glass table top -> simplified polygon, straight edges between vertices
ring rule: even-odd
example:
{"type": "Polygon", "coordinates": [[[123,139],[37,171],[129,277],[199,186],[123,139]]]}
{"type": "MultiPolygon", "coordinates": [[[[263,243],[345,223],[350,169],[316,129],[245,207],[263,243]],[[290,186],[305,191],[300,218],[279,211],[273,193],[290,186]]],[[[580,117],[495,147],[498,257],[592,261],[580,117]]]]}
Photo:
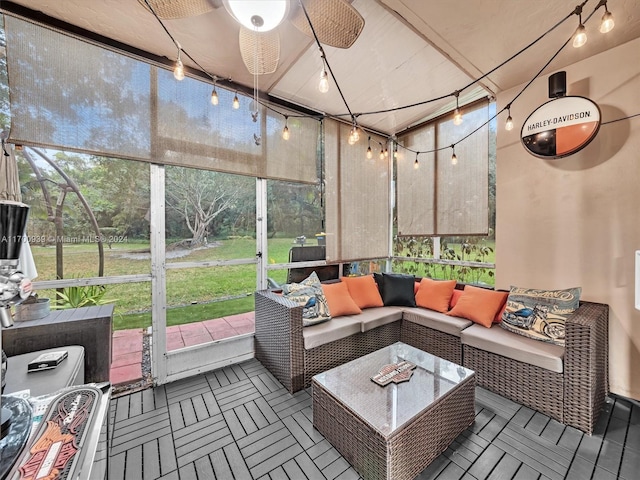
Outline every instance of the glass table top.
{"type": "Polygon", "coordinates": [[[430,407],[449,392],[474,374],[471,370],[398,341],[397,343],[315,376],[313,379],[371,426],[385,437],[389,437],[417,415],[430,407]],[[397,384],[392,382],[382,387],[370,379],[386,365],[395,364],[402,361],[407,361],[416,365],[410,380],[397,384]]]}

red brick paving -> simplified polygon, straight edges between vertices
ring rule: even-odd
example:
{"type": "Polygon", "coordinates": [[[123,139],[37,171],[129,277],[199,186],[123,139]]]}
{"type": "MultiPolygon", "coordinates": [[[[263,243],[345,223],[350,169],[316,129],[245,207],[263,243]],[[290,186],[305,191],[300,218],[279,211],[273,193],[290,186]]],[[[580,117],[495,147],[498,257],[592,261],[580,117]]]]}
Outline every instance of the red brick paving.
{"type": "MultiPolygon", "coordinates": [[[[240,314],[196,323],[167,327],[166,332],[166,343],[168,351],[217,340],[255,331],[254,312],[240,314]]],[[[141,380],[142,376],[142,348],[143,329],[114,331],[112,338],[112,361],[110,377],[112,385],[123,385],[141,380]]]]}

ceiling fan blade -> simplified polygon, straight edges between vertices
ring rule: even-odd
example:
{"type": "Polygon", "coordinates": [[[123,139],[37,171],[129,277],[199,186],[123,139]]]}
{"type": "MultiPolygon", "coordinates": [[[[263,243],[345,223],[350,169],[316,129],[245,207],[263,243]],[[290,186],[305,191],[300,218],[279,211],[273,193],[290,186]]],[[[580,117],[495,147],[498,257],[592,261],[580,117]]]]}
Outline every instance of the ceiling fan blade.
{"type": "Polygon", "coordinates": [[[218,7],[210,0],[145,0],[138,0],[147,10],[151,7],[156,14],[160,19],[176,19],[197,16],[208,12],[218,7]]]}
{"type": "MultiPolygon", "coordinates": [[[[321,44],[345,49],[350,47],[357,39],[361,32],[365,23],[364,19],[356,9],[345,0],[304,0],[303,2],[317,36],[321,44]]],[[[313,34],[303,10],[300,7],[291,21],[300,31],[313,38],[313,34]]]]}
{"type": "Polygon", "coordinates": [[[280,41],[278,32],[275,29],[267,32],[255,32],[241,26],[239,34],[239,43],[242,59],[249,72],[253,75],[257,75],[270,74],[275,72],[278,65],[280,53],[280,41]]]}

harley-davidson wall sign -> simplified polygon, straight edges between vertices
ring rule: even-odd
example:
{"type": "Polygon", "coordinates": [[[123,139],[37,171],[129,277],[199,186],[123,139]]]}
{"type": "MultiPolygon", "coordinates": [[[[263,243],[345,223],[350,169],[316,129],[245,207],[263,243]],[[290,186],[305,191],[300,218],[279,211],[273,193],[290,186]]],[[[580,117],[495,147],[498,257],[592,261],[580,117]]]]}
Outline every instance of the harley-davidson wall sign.
{"type": "Polygon", "coordinates": [[[533,155],[541,158],[554,159],[562,158],[577,152],[589,144],[598,133],[601,121],[600,109],[596,103],[587,98],[578,96],[567,96],[551,100],[537,108],[524,122],[521,132],[522,145],[533,155]]]}

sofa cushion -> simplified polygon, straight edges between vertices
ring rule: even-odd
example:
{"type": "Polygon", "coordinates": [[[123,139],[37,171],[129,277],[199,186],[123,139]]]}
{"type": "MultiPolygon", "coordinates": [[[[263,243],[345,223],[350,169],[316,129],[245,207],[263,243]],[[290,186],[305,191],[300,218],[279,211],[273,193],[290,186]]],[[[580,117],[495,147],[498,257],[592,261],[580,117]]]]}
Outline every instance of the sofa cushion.
{"type": "Polygon", "coordinates": [[[303,329],[304,348],[307,350],[338,340],[360,332],[361,328],[361,322],[358,315],[353,317],[346,316],[333,318],[326,322],[312,326],[303,329]]]}
{"type": "Polygon", "coordinates": [[[382,298],[385,306],[401,306],[416,307],[414,290],[415,277],[411,275],[391,273],[382,273],[382,298]]]}
{"type": "Polygon", "coordinates": [[[454,280],[434,280],[427,278],[421,278],[420,285],[418,291],[415,296],[416,306],[434,310],[438,312],[445,313],[449,310],[450,301],[457,282],[454,280]]]}
{"type": "Polygon", "coordinates": [[[579,300],[581,293],[581,288],[579,287],[562,290],[546,290],[522,288],[512,286],[509,293],[505,311],[502,317],[502,328],[527,337],[564,346],[565,338],[565,321],[579,306],[579,300]]]}
{"type": "Polygon", "coordinates": [[[372,275],[362,275],[364,276],[344,277],[341,279],[348,286],[349,293],[359,308],[363,309],[377,307],[382,307],[384,304],[376,283],[372,275]]]}
{"type": "Polygon", "coordinates": [[[564,347],[548,343],[544,343],[509,332],[501,328],[499,324],[493,324],[490,329],[479,325],[473,325],[461,332],[461,341],[463,345],[467,345],[496,354],[558,373],[563,373],[563,367],[564,347]]]}
{"type": "Polygon", "coordinates": [[[328,284],[322,284],[322,289],[326,298],[329,309],[329,312],[332,317],[338,317],[348,315],[355,315],[361,313],[361,310],[351,297],[346,284],[341,282],[328,284]]]}
{"type": "Polygon", "coordinates": [[[298,283],[293,283],[282,285],[282,295],[292,301],[304,307],[302,316],[303,326],[304,327],[324,322],[331,318],[328,305],[320,282],[316,273],[312,272],[309,277],[298,283]]]}
{"type": "Polygon", "coordinates": [[[447,314],[459,317],[466,318],[487,328],[491,326],[496,316],[501,309],[508,295],[508,292],[500,292],[483,288],[466,285],[462,295],[454,307],[447,314]]]}
{"type": "Polygon", "coordinates": [[[364,310],[360,315],[351,317],[351,318],[355,318],[361,321],[361,331],[365,332],[386,324],[401,320],[403,315],[403,307],[388,306],[390,307],[382,307],[364,310]]]}
{"type": "Polygon", "coordinates": [[[405,321],[409,321],[441,332],[460,337],[461,331],[473,324],[470,320],[446,315],[447,314],[421,308],[404,308],[404,316],[405,321]]]}

